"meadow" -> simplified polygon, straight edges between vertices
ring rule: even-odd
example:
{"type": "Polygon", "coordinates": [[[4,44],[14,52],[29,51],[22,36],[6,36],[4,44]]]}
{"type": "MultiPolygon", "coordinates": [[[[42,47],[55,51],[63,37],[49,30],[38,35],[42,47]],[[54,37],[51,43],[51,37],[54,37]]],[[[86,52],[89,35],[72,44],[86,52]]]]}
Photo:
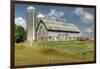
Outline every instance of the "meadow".
{"type": "Polygon", "coordinates": [[[66,63],[81,62],[95,61],[94,60],[94,41],[92,40],[83,41],[71,40],[68,40],[64,41],[34,41],[31,43],[21,42],[23,43],[15,43],[15,66],[31,65],[46,64],[51,64],[66,63]]]}

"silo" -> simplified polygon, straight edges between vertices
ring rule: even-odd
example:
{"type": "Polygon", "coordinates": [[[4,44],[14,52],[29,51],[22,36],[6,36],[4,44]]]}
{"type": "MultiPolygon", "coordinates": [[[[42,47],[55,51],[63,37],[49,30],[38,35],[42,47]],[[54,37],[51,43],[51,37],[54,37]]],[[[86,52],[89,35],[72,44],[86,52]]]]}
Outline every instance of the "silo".
{"type": "Polygon", "coordinates": [[[36,35],[35,31],[36,32],[35,26],[36,22],[36,11],[34,7],[33,6],[29,6],[27,9],[27,15],[26,13],[27,18],[26,16],[27,28],[27,41],[32,41],[36,39],[35,35],[36,35]]]}

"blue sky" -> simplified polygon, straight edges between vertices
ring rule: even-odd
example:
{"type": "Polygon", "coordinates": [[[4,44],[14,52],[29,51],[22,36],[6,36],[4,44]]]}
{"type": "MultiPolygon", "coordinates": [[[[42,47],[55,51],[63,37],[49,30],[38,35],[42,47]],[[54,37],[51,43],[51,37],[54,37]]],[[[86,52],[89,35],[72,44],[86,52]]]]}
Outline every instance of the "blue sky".
{"type": "Polygon", "coordinates": [[[63,6],[65,7],[57,6],[53,6],[41,5],[37,5],[31,4],[33,5],[29,4],[16,4],[15,7],[15,21],[20,23],[21,25],[26,26],[25,22],[27,21],[25,21],[26,17],[26,13],[27,7],[32,6],[34,6],[37,12],[37,15],[49,16],[52,15],[54,16],[59,20],[63,21],[67,23],[72,23],[76,25],[80,30],[82,34],[86,35],[87,32],[90,33],[92,32],[93,34],[94,21],[93,17],[94,19],[94,8],[90,8],[76,7],[71,7],[63,6]]]}

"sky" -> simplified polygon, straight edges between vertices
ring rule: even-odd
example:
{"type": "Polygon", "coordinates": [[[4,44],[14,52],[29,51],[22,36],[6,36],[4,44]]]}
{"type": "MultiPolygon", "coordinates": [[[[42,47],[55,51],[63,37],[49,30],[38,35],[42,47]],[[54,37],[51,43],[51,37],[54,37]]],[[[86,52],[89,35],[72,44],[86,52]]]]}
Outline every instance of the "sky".
{"type": "Polygon", "coordinates": [[[86,35],[87,37],[87,35],[92,33],[93,35],[94,31],[93,33],[94,29],[94,8],[77,7],[72,6],[74,7],[64,6],[54,6],[42,5],[38,5],[34,4],[36,5],[32,4],[16,4],[15,7],[15,23],[18,25],[20,25],[24,27],[25,29],[26,27],[26,13],[27,9],[29,6],[33,6],[36,10],[37,14],[37,16],[42,16],[40,15],[45,16],[52,16],[56,18],[56,20],[65,22],[66,23],[71,23],[76,25],[79,29],[82,35],[86,35]]]}

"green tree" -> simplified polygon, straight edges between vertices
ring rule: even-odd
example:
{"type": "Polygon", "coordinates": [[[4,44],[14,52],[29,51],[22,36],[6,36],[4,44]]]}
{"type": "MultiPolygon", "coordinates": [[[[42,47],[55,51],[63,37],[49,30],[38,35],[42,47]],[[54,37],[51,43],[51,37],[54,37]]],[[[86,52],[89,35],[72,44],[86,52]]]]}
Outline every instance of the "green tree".
{"type": "Polygon", "coordinates": [[[23,27],[19,25],[20,26],[15,25],[15,39],[16,43],[18,43],[24,41],[26,37],[26,32],[23,27]]]}

